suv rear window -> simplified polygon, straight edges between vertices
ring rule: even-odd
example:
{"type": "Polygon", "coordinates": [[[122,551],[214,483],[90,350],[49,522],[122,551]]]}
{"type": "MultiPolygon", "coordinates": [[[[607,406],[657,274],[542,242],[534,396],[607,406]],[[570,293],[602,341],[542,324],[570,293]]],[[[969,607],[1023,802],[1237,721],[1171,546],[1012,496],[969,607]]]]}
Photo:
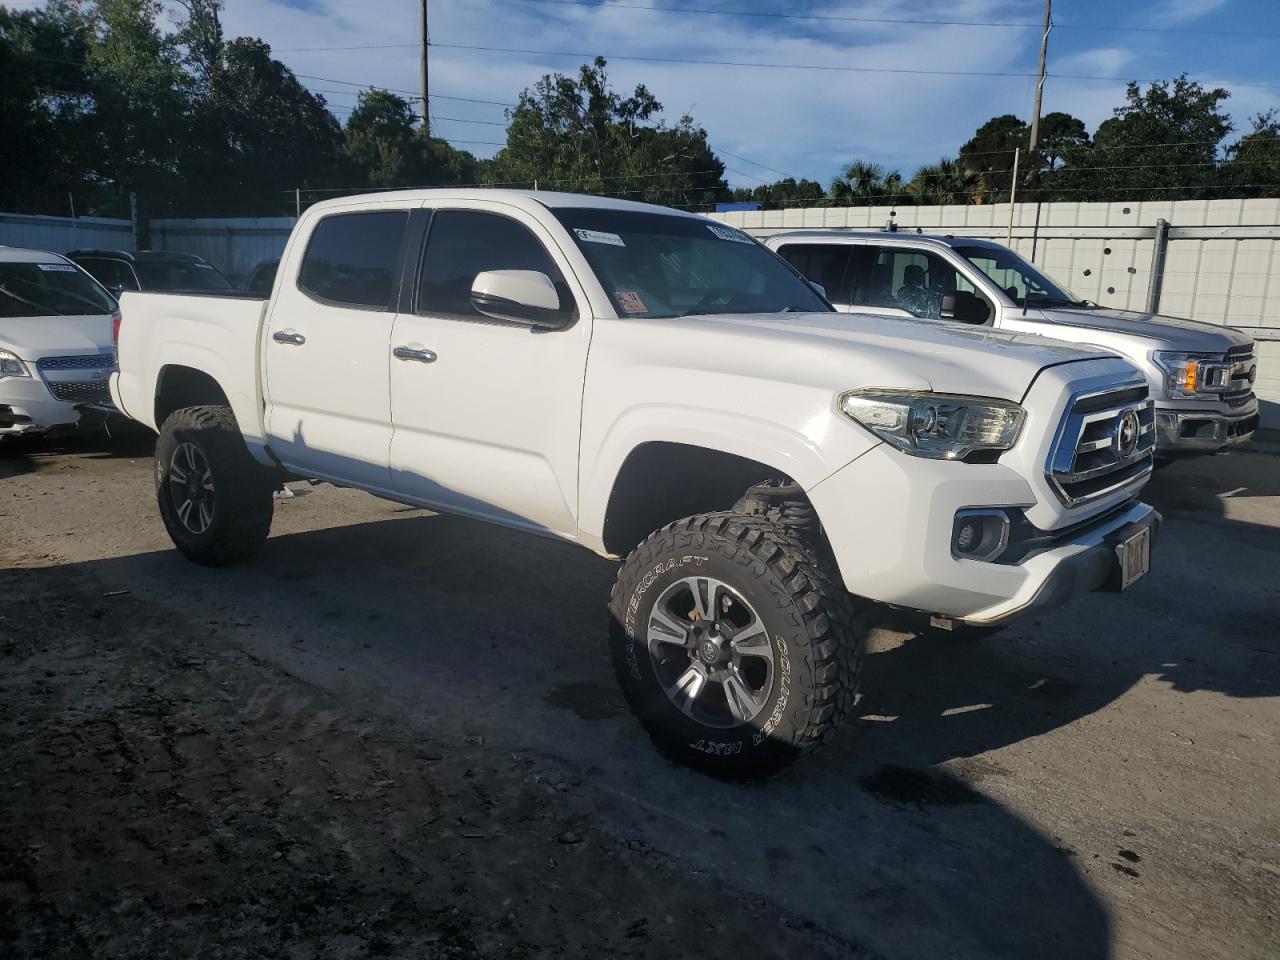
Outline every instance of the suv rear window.
{"type": "Polygon", "coordinates": [[[387,310],[390,305],[408,212],[401,210],[337,214],[322,219],[313,230],[299,271],[298,286],[306,293],[325,302],[367,309],[387,310]]]}

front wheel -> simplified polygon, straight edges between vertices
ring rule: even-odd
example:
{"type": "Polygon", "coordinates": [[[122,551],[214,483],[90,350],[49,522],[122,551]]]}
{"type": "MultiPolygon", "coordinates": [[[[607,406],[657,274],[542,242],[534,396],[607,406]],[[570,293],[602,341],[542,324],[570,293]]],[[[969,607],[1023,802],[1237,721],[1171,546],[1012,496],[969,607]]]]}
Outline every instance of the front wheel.
{"type": "Polygon", "coordinates": [[[745,779],[771,775],[827,741],[853,708],[860,673],[862,632],[854,617],[852,602],[832,569],[789,529],[760,516],[728,512],[689,517],[653,534],[624,561],[610,602],[612,658],[625,696],[657,746],[670,758],[722,778],[745,779]]]}
{"type": "Polygon", "coordinates": [[[189,560],[207,566],[222,566],[256,553],[268,535],[272,518],[274,482],[269,472],[250,457],[231,409],[221,406],[201,406],[178,409],[163,423],[155,448],[157,498],[161,516],[175,546],[189,560]]]}

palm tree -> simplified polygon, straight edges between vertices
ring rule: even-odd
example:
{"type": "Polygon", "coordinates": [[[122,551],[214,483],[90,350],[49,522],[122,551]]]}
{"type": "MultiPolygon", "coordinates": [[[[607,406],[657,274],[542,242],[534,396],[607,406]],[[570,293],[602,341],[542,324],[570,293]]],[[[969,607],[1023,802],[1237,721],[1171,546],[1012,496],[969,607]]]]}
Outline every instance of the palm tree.
{"type": "Polygon", "coordinates": [[[918,169],[906,187],[906,191],[918,205],[979,204],[984,202],[988,192],[986,177],[970,169],[962,162],[944,158],[936,164],[927,164],[918,169]]]}
{"type": "Polygon", "coordinates": [[[832,181],[829,194],[833,200],[848,202],[855,201],[866,201],[877,198],[890,197],[901,193],[903,182],[902,174],[895,170],[887,172],[880,164],[862,159],[856,159],[846,167],[844,171],[832,181]]]}

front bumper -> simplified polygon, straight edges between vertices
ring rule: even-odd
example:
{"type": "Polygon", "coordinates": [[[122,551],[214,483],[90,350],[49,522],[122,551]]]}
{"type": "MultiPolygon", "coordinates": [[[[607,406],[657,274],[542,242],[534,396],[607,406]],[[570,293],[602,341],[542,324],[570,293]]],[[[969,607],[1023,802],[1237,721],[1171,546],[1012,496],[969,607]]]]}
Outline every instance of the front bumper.
{"type": "Polygon", "coordinates": [[[1191,409],[1157,409],[1155,419],[1157,443],[1157,453],[1212,452],[1248,442],[1259,425],[1259,411],[1256,399],[1229,413],[1191,409]]]}
{"type": "Polygon", "coordinates": [[[42,380],[34,377],[6,377],[0,380],[0,437],[42,433],[57,427],[73,426],[79,422],[80,414],[74,403],[56,399],[42,380]]]}
{"type": "Polygon", "coordinates": [[[1038,500],[1025,478],[1005,464],[968,464],[912,458],[880,445],[808,491],[833,550],[847,590],[872,600],[976,624],[991,624],[1065,600],[1104,584],[1114,555],[1110,543],[1127,525],[1159,522],[1159,515],[1149,506],[1132,499],[1132,492],[1072,510],[1056,505],[1054,522],[1041,524],[1048,537],[1015,563],[998,563],[953,557],[951,541],[957,511],[993,507],[1030,515],[1038,500]]]}

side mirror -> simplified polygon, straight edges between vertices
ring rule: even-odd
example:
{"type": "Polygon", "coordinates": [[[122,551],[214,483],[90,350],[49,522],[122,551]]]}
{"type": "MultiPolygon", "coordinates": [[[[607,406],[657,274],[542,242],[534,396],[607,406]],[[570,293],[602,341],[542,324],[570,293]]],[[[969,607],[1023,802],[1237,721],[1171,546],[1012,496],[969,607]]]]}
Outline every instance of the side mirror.
{"type": "Polygon", "coordinates": [[[494,319],[521,324],[540,329],[562,329],[571,323],[571,315],[560,309],[560,298],[553,281],[545,274],[538,271],[516,270],[484,271],[476,276],[471,289],[471,303],[478,312],[494,319]]]}
{"type": "Polygon", "coordinates": [[[122,284],[116,284],[107,288],[112,297],[118,301],[124,292],[124,288],[122,284]]]}
{"type": "Polygon", "coordinates": [[[825,300],[827,297],[827,291],[823,285],[815,281],[809,281],[810,286],[825,300]]]}
{"type": "Polygon", "coordinates": [[[990,316],[990,309],[985,302],[972,293],[964,291],[943,295],[940,308],[940,318],[975,325],[985,324],[990,316]]]}

